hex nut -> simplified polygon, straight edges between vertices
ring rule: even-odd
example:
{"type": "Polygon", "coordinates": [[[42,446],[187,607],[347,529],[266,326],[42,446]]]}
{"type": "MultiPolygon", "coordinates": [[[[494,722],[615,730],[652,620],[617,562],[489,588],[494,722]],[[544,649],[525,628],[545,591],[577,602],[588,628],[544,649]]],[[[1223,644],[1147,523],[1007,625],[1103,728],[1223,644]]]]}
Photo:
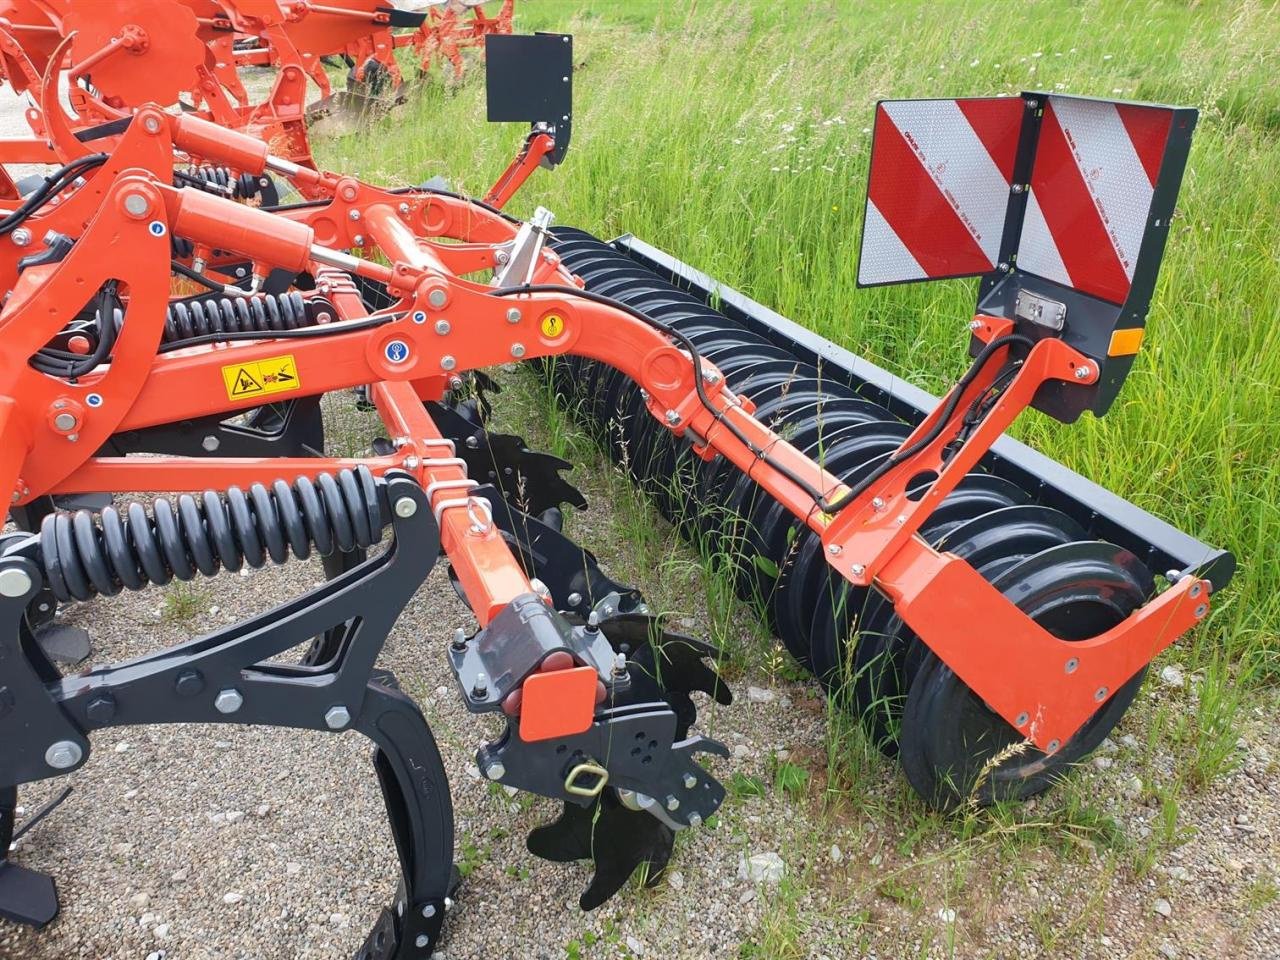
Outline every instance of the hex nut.
{"type": "Polygon", "coordinates": [[[214,705],[218,712],[225,714],[231,714],[237,712],[243,705],[243,696],[235,688],[227,688],[220,691],[215,698],[214,705]]]}
{"type": "Polygon", "coordinates": [[[105,693],[93,697],[86,706],[86,714],[89,720],[95,723],[102,724],[110,722],[114,717],[116,710],[116,701],[111,695],[105,693]]]}
{"type": "Polygon", "coordinates": [[[80,762],[83,757],[83,751],[77,742],[63,740],[56,742],[49,747],[45,755],[46,763],[54,769],[63,770],[70,769],[80,762]]]}
{"type": "Polygon", "coordinates": [[[175,691],[181,696],[193,696],[202,692],[205,685],[203,676],[198,670],[190,669],[179,673],[175,680],[175,691]]]}
{"type": "Polygon", "coordinates": [[[332,707],[325,713],[325,721],[327,726],[333,730],[338,730],[346,728],[351,723],[351,715],[347,708],[343,705],[339,704],[332,707]]]}

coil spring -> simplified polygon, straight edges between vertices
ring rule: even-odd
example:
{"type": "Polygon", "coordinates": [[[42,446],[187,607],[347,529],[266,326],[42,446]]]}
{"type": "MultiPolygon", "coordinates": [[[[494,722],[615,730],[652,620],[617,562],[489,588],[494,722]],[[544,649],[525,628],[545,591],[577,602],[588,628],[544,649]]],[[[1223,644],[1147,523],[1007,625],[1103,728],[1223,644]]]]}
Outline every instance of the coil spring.
{"type": "Polygon", "coordinates": [[[244,199],[252,199],[259,194],[261,187],[259,177],[244,171],[238,175],[226,167],[206,165],[188,167],[183,173],[185,181],[177,186],[190,185],[214,194],[239,200],[244,199]]]}
{"type": "Polygon", "coordinates": [[[316,325],[318,314],[327,309],[332,315],[333,309],[328,302],[320,299],[308,300],[297,290],[281,294],[267,294],[251,297],[230,297],[214,296],[175,301],[167,309],[162,341],[169,343],[210,335],[254,331],[259,332],[289,330],[316,325]]]}
{"type": "Polygon", "coordinates": [[[48,586],[59,601],[88,600],[95,595],[112,596],[124,589],[139,590],[150,584],[164,585],[174,578],[189,582],[197,573],[213,577],[220,569],[261,568],[267,559],[282,565],[291,555],[307,560],[313,549],[322,556],[368,547],[381,540],[383,523],[378,483],[366,466],[298,479],[291,485],[277,479],[271,486],[252,484],[246,492],[234,486],[222,494],[207,490],[200,500],[189,494],[154,500],[150,512],[137,500],[121,510],[113,506],[98,513],[87,510],[49,514],[42,522],[40,536],[41,560],[48,586]]]}

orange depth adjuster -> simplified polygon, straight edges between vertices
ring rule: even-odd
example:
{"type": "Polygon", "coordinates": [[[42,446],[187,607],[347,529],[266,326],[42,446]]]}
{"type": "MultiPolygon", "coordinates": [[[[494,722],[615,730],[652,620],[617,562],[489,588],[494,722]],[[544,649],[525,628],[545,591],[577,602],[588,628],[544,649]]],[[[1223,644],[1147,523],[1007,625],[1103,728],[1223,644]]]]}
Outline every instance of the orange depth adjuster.
{"type": "Polygon", "coordinates": [[[575,668],[537,672],[527,677],[523,683],[519,732],[522,740],[532,742],[558,738],[582,733],[590,727],[593,719],[599,678],[596,670],[588,665],[575,668]]]}

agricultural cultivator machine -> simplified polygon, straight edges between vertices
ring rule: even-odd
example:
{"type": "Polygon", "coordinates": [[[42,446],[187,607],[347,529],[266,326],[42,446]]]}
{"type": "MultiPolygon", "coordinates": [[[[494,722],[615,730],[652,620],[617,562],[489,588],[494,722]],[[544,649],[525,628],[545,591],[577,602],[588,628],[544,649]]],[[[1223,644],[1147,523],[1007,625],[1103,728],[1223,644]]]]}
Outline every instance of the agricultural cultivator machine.
{"type": "MultiPolygon", "coordinates": [[[[128,54],[102,53],[78,94],[115,112],[77,126],[56,97],[70,33],[50,53],[36,89],[52,172],[4,201],[0,245],[7,294],[0,315],[0,488],[10,492],[10,523],[0,535],[0,850],[9,850],[18,786],[78,771],[102,728],[163,723],[255,724],[368,736],[401,866],[399,887],[357,957],[429,957],[456,888],[448,779],[426,718],[376,658],[400,613],[441,556],[479,626],[441,643],[466,708],[501,721],[475,762],[488,780],[561,801],[559,818],[529,835],[532,854],[594,864],[582,908],[601,905],[637,873],[657,883],[679,831],[704,824],[726,795],[702,760],[729,752],[697,731],[696,693],[730,704],[709,644],[669,631],[638,590],[616,581],[563,532],[563,508],[586,503],[561,474],[570,465],[485,426],[495,389],[484,368],[525,361],[540,366],[679,528],[738,555],[741,594],[761,600],[787,647],[860,714],[927,802],[943,806],[1031,795],[1098,744],[1132,700],[1150,658],[1207,615],[1210,590],[1228,582],[1233,561],[999,434],[1029,405],[1066,422],[1111,405],[1137,352],[1195,117],[1193,111],[1056,97],[900,102],[879,105],[860,275],[866,284],[980,274],[979,310],[965,328],[975,360],[940,403],[629,236],[609,244],[553,223],[545,209],[521,222],[489,204],[430,187],[386,189],[274,154],[269,142],[194,113],[103,100],[99,67],[128,65],[128,54]],[[136,589],[319,556],[327,580],[276,608],[125,663],[60,670],[70,612],[136,589]],[[327,450],[319,400],[331,393],[376,411],[384,427],[367,457],[335,457],[327,450]],[[188,170],[284,183],[308,200],[287,205],[243,203],[188,170]]],[[[490,118],[532,123],[561,159],[568,142],[571,38],[538,34],[489,46],[490,118]]],[[[58,913],[52,878],[0,861],[0,916],[41,926],[58,913]]]]}
{"type": "MultiPolygon", "coordinates": [[[[484,49],[488,38],[511,35],[514,0],[502,0],[490,16],[482,0],[427,0],[406,11],[379,0],[115,0],[0,0],[0,75],[16,92],[33,94],[26,116],[36,138],[23,146],[8,141],[5,162],[55,163],[40,105],[40,89],[51,60],[66,61],[70,100],[82,131],[115,121],[146,104],[174,107],[269,142],[275,156],[314,168],[307,131],[307,120],[337,112],[360,117],[403,100],[405,80],[395,51],[411,47],[424,77],[437,59],[448,62],[455,81],[465,72],[464,48],[484,49]],[[325,65],[344,68],[347,89],[335,92],[325,65]],[[268,70],[256,83],[244,84],[249,68],[268,70]]],[[[220,185],[237,198],[252,199],[265,190],[267,203],[275,203],[274,185],[249,179],[220,185]]],[[[523,153],[544,146],[532,136],[523,153]]],[[[549,147],[538,153],[534,164],[552,151],[549,147]]]]}

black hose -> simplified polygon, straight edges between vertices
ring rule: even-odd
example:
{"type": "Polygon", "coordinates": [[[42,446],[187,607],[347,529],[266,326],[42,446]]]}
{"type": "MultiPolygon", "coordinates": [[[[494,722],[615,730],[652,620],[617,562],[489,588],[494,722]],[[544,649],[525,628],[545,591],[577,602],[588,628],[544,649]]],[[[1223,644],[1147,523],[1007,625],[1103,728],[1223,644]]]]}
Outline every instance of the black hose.
{"type": "Polygon", "coordinates": [[[764,462],[806,493],[823,513],[834,514],[844,509],[873,483],[895,466],[935,441],[953,413],[961,395],[978,375],[998,349],[1016,342],[1034,347],[1034,340],[1015,333],[994,339],[982,350],[949,396],[942,415],[929,433],[907,449],[888,458],[874,471],[836,501],[828,501],[825,494],[786,466],[777,462],[764,450],[758,447],[734,424],[725,418],[725,411],[714,406],[706,392],[701,374],[701,358],[695,344],[681,332],[666,324],[619,300],[583,289],[559,284],[534,284],[517,287],[500,288],[491,292],[496,296],[506,297],[539,292],[557,293],[603,304],[622,311],[672,338],[689,352],[695,373],[694,384],[700,403],[758,459],[764,462]]]}

